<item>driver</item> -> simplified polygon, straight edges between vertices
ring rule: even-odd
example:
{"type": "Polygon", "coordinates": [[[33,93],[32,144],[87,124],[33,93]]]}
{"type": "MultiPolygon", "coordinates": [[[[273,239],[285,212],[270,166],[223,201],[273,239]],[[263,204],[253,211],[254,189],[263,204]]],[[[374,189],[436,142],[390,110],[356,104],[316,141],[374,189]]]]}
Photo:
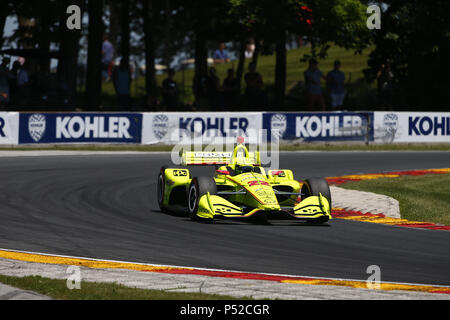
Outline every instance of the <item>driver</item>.
{"type": "Polygon", "coordinates": [[[236,164],[236,168],[235,170],[236,174],[246,173],[248,172],[252,172],[254,171],[254,167],[252,166],[236,164]]]}

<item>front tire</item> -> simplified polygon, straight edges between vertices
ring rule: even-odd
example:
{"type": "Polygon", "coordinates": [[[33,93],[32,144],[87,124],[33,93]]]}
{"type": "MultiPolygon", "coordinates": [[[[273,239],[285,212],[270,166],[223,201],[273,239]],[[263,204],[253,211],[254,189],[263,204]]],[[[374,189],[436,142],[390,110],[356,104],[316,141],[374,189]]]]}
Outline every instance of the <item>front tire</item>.
{"type": "Polygon", "coordinates": [[[162,167],[158,176],[157,189],[157,199],[159,207],[162,212],[166,212],[167,211],[163,203],[165,191],[165,173],[166,167],[162,167]]]}
{"type": "Polygon", "coordinates": [[[322,196],[326,197],[330,205],[330,211],[332,207],[332,203],[331,192],[328,183],[325,179],[321,178],[310,178],[305,180],[301,190],[302,195],[302,199],[304,199],[311,196],[319,196],[319,194],[322,194],[322,196]]]}
{"type": "Polygon", "coordinates": [[[198,208],[199,202],[201,197],[209,192],[211,196],[217,194],[217,186],[213,178],[207,177],[199,176],[201,177],[194,177],[192,180],[189,188],[187,197],[188,201],[188,211],[189,215],[192,220],[201,220],[197,215],[198,208]]]}

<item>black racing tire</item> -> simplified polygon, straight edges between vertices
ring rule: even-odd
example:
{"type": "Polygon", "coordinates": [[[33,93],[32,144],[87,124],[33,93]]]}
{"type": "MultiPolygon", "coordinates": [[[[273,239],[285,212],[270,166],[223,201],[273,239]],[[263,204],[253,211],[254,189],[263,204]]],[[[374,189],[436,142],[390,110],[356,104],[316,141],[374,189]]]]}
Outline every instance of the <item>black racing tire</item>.
{"type": "Polygon", "coordinates": [[[165,191],[165,170],[167,169],[164,165],[163,168],[162,166],[158,175],[157,186],[157,199],[159,207],[162,212],[166,212],[167,210],[163,205],[163,199],[165,191]]]}
{"type": "Polygon", "coordinates": [[[332,207],[332,202],[331,193],[328,182],[325,179],[321,178],[309,178],[305,180],[301,190],[302,198],[303,199],[304,199],[311,196],[319,196],[319,194],[321,194],[325,197],[326,197],[330,205],[330,211],[332,207]]]}
{"type": "Polygon", "coordinates": [[[199,177],[194,177],[191,182],[191,183],[187,192],[187,197],[188,203],[187,207],[190,218],[195,221],[202,220],[197,216],[197,212],[200,198],[209,192],[212,195],[217,195],[217,186],[214,179],[210,177],[201,176],[199,177]]]}

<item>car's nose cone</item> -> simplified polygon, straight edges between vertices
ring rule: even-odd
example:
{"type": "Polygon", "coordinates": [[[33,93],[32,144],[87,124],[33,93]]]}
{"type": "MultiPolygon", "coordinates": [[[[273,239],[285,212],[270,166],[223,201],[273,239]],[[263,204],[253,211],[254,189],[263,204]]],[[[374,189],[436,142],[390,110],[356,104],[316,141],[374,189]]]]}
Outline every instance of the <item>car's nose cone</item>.
{"type": "Polygon", "coordinates": [[[276,211],[280,210],[280,206],[278,205],[267,205],[264,207],[264,211],[276,211]]]}

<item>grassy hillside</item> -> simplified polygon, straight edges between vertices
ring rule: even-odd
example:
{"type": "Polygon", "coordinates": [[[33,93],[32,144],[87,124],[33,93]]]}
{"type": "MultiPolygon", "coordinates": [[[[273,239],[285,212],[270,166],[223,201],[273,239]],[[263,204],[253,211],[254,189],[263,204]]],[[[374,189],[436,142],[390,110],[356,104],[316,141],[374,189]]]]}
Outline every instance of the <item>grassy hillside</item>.
{"type": "MultiPolygon", "coordinates": [[[[333,63],[337,58],[342,62],[341,70],[346,74],[347,84],[351,75],[351,83],[349,87],[353,97],[353,104],[357,104],[360,107],[368,104],[371,99],[370,97],[365,97],[368,93],[373,95],[374,84],[366,84],[363,80],[363,69],[367,68],[368,55],[374,48],[366,49],[361,55],[355,55],[354,51],[341,48],[333,45],[329,50],[327,58],[319,61],[319,68],[324,74],[333,69],[333,63]]],[[[303,73],[308,67],[307,62],[300,63],[300,58],[311,51],[309,47],[302,48],[289,50],[287,54],[287,67],[286,90],[287,97],[286,104],[293,105],[299,105],[300,90],[298,86],[299,81],[304,81],[303,73]]],[[[180,92],[180,98],[186,104],[191,104],[195,101],[192,91],[192,82],[194,74],[194,69],[188,69],[183,72],[179,70],[175,76],[175,80],[178,84],[180,92]]],[[[263,77],[265,90],[269,91],[274,84],[275,66],[275,54],[268,56],[259,56],[257,71],[261,73],[263,77]]],[[[145,93],[145,85],[144,78],[140,77],[132,84],[131,93],[133,98],[137,100],[136,105],[141,100],[145,93]]],[[[228,63],[215,65],[218,77],[223,81],[229,68],[237,68],[238,61],[236,60],[228,63]]],[[[115,97],[113,85],[109,82],[104,84],[103,91],[106,99],[110,102],[114,103],[115,97]]],[[[162,81],[166,78],[166,74],[157,75],[157,80],[158,86],[161,86],[162,81]]],[[[248,69],[248,64],[251,60],[247,59],[245,65],[245,73],[248,69]]],[[[242,87],[244,90],[245,86],[244,81],[242,87]]]]}

